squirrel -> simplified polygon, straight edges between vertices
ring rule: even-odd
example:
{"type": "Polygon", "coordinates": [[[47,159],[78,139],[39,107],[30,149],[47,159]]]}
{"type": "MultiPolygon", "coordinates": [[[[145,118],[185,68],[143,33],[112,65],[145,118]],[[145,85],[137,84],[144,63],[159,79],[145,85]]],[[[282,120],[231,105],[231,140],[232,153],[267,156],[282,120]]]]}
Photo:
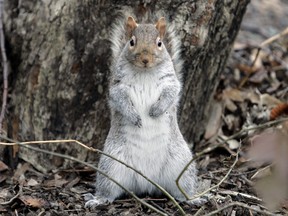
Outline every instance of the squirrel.
{"type": "MultiPolygon", "coordinates": [[[[192,154],[179,129],[177,119],[177,106],[180,98],[181,84],[180,72],[182,63],[180,56],[179,40],[173,34],[173,30],[167,28],[165,18],[161,17],[156,24],[137,24],[133,17],[129,16],[125,24],[114,26],[112,37],[112,53],[113,61],[111,69],[111,76],[109,86],[109,102],[111,114],[111,126],[104,147],[104,152],[128,164],[161,186],[180,202],[186,201],[185,196],[181,193],[176,184],[176,180],[183,168],[192,158],[192,154]]],[[[139,194],[158,195],[162,192],[138,174],[124,165],[106,156],[101,155],[98,168],[116,180],[130,191],[139,194]]],[[[86,202],[85,207],[91,207],[112,202],[125,193],[121,188],[101,174],[97,173],[96,182],[96,195],[86,194],[84,198],[86,202]]],[[[197,169],[193,162],[182,176],[179,183],[190,197],[196,193],[197,177],[197,169]]]]}

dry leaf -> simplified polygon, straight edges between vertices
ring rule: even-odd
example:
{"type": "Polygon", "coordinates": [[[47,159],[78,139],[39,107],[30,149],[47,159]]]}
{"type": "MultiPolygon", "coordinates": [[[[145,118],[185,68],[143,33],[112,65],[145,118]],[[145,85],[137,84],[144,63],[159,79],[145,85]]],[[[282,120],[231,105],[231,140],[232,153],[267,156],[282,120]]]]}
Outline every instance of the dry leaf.
{"type": "Polygon", "coordinates": [[[221,120],[222,111],[222,107],[221,103],[217,102],[213,102],[215,103],[212,103],[211,110],[209,118],[206,129],[204,137],[206,139],[208,139],[217,134],[218,131],[220,126],[221,120]]]}
{"type": "Polygon", "coordinates": [[[17,169],[14,174],[12,178],[16,181],[18,181],[21,175],[24,175],[26,171],[30,168],[30,164],[29,163],[25,163],[23,164],[18,164],[17,169]]]}
{"type": "Polygon", "coordinates": [[[259,71],[253,74],[249,79],[250,82],[258,84],[261,84],[264,80],[265,79],[269,76],[267,76],[267,71],[265,70],[259,70],[259,71]]]}
{"type": "Polygon", "coordinates": [[[243,102],[246,97],[246,93],[234,88],[228,88],[223,91],[223,99],[229,99],[233,101],[242,102],[243,102]]]}
{"type": "Polygon", "coordinates": [[[52,179],[54,180],[48,180],[44,182],[44,185],[48,187],[61,187],[69,182],[66,180],[56,179],[52,179]]]}
{"type": "Polygon", "coordinates": [[[226,107],[229,111],[234,112],[237,110],[237,107],[233,101],[227,98],[228,99],[223,100],[225,101],[224,103],[225,105],[225,109],[226,107]]]}
{"type": "Polygon", "coordinates": [[[260,69],[255,66],[252,67],[248,65],[243,64],[239,64],[235,66],[241,71],[246,72],[244,73],[249,74],[254,73],[260,69]]]}
{"type": "Polygon", "coordinates": [[[35,186],[40,184],[36,181],[37,180],[31,179],[27,182],[27,186],[35,186]]]}
{"type": "Polygon", "coordinates": [[[19,199],[27,206],[35,208],[41,208],[49,206],[49,203],[43,199],[39,198],[34,198],[30,196],[20,196],[19,199]]]}
{"type": "Polygon", "coordinates": [[[264,94],[260,95],[260,97],[261,105],[265,105],[269,108],[271,108],[275,106],[283,103],[283,102],[276,98],[268,94],[264,94]]]}
{"type": "Polygon", "coordinates": [[[0,160],[0,172],[2,172],[6,170],[8,170],[8,166],[3,162],[0,160]]]}

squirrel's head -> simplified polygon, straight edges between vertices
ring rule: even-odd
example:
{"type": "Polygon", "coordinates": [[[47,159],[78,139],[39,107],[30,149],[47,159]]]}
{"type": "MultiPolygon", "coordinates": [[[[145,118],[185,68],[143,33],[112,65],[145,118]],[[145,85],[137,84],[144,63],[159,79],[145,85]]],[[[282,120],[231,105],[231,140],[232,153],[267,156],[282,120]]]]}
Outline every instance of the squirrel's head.
{"type": "Polygon", "coordinates": [[[167,50],[164,46],[163,41],[166,29],[166,23],[164,17],[160,18],[155,25],[151,24],[137,24],[133,18],[130,15],[127,20],[126,27],[127,43],[128,51],[126,56],[129,62],[133,63],[135,66],[143,68],[149,68],[159,64],[164,60],[164,52],[167,50]]]}

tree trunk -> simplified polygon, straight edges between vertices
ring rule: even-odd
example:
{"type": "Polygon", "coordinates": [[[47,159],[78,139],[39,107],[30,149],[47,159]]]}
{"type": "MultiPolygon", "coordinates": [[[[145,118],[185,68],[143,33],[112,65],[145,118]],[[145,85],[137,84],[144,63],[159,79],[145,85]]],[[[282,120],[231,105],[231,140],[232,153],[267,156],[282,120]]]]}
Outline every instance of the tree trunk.
{"type": "MultiPolygon", "coordinates": [[[[9,76],[9,90],[10,96],[8,114],[6,118],[8,125],[8,136],[21,141],[34,140],[65,139],[76,139],[84,143],[97,148],[101,148],[109,129],[109,111],[106,99],[108,90],[107,85],[109,76],[110,52],[109,32],[113,23],[117,18],[118,10],[132,8],[138,16],[144,16],[149,11],[153,12],[162,9],[176,26],[177,32],[181,36],[183,52],[183,57],[185,61],[183,73],[183,96],[180,104],[179,119],[180,129],[188,142],[198,141],[203,133],[209,101],[217,84],[220,74],[223,70],[249,0],[234,1],[230,0],[152,1],[137,1],[55,0],[45,1],[29,0],[23,1],[5,0],[4,24],[6,39],[6,48],[12,71],[9,76]]],[[[20,156],[42,171],[46,171],[63,165],[63,161],[46,155],[25,150],[21,148],[20,156]]],[[[75,156],[82,160],[95,160],[95,155],[74,144],[51,144],[42,147],[50,150],[75,156]]],[[[65,161],[64,166],[69,162],[65,161]]]]}

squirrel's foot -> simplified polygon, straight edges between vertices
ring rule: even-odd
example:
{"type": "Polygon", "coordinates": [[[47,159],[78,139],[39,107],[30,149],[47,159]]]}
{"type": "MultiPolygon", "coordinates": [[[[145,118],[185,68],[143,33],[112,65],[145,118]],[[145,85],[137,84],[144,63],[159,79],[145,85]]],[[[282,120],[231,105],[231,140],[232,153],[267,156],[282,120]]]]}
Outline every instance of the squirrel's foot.
{"type": "Polygon", "coordinates": [[[84,200],[86,201],[85,206],[85,208],[93,208],[91,209],[95,208],[100,205],[106,205],[112,202],[113,201],[105,197],[95,196],[94,196],[90,193],[86,193],[88,194],[84,194],[84,200]]]}

